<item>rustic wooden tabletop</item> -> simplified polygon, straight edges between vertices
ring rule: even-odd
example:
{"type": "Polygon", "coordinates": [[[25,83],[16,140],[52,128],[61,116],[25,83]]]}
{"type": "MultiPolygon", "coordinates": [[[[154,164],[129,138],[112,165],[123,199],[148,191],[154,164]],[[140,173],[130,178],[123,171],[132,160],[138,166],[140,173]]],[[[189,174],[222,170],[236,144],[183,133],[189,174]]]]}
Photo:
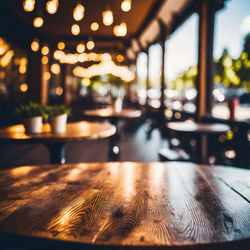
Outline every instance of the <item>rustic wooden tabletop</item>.
{"type": "Polygon", "coordinates": [[[227,249],[249,249],[250,243],[250,171],[227,167],[211,167],[189,163],[172,162],[168,163],[157,163],[112,162],[108,163],[88,163],[56,165],[26,166],[0,171],[0,237],[2,242],[21,244],[36,244],[34,249],[45,249],[43,243],[52,244],[58,243],[61,249],[64,244],[75,244],[79,247],[103,248],[110,249],[116,248],[153,249],[157,248],[178,249],[227,249]]]}
{"type": "Polygon", "coordinates": [[[11,126],[4,128],[0,129],[0,142],[11,142],[9,141],[18,142],[26,142],[30,143],[32,142],[36,143],[57,142],[67,142],[78,141],[86,139],[88,140],[95,139],[100,139],[104,138],[109,137],[115,134],[116,130],[114,126],[109,123],[84,121],[77,122],[67,123],[67,125],[65,133],[52,133],[50,127],[49,123],[43,124],[42,131],[41,133],[33,134],[26,134],[24,127],[22,124],[11,126]]]}

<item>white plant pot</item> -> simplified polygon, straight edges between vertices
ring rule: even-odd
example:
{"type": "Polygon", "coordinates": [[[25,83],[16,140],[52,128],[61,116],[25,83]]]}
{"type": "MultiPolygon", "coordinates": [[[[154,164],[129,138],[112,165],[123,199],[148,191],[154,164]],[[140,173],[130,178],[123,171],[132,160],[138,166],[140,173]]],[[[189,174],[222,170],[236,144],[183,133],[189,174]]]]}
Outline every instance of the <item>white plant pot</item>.
{"type": "Polygon", "coordinates": [[[23,120],[23,123],[25,128],[25,132],[28,134],[37,133],[41,133],[42,129],[42,125],[43,117],[41,116],[36,116],[38,117],[27,118],[23,120]]]}
{"type": "Polygon", "coordinates": [[[67,118],[67,114],[61,114],[63,115],[54,116],[50,118],[50,122],[51,128],[52,133],[64,133],[66,130],[67,118]]]}
{"type": "Polygon", "coordinates": [[[120,97],[116,99],[114,103],[114,109],[115,113],[120,113],[122,110],[123,100],[124,99],[120,97]]]}

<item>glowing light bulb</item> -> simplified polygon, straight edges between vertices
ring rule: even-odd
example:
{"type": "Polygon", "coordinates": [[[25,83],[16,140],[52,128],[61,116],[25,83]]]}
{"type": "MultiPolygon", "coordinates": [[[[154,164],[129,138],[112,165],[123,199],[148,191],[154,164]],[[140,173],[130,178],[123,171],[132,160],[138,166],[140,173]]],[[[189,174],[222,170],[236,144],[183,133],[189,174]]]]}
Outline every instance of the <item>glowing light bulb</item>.
{"type": "Polygon", "coordinates": [[[119,55],[116,56],[117,61],[119,62],[123,62],[124,60],[124,56],[123,56],[119,54],[119,55]]]}
{"type": "Polygon", "coordinates": [[[20,65],[19,68],[19,73],[21,74],[25,74],[27,70],[27,69],[26,65],[20,65]]]}
{"type": "Polygon", "coordinates": [[[59,42],[57,45],[57,46],[59,50],[63,50],[65,47],[65,43],[63,42],[59,42]]]}
{"type": "Polygon", "coordinates": [[[125,22],[122,22],[120,25],[120,36],[125,36],[127,33],[127,26],[125,22]]]}
{"type": "Polygon", "coordinates": [[[22,93],[23,91],[23,93],[28,91],[28,85],[26,83],[22,83],[19,87],[19,89],[22,93]]]}
{"type": "Polygon", "coordinates": [[[49,48],[47,46],[43,46],[45,47],[42,47],[41,52],[43,55],[48,55],[49,53],[49,48]]]}
{"type": "Polygon", "coordinates": [[[93,22],[90,27],[92,31],[97,31],[99,28],[99,24],[97,22],[93,22]]]}
{"type": "Polygon", "coordinates": [[[95,45],[96,44],[92,41],[88,41],[86,45],[88,50],[90,50],[94,49],[95,45]]]}
{"type": "Polygon", "coordinates": [[[60,72],[60,68],[59,64],[52,64],[51,67],[51,72],[54,74],[59,74],[60,72]]]}
{"type": "Polygon", "coordinates": [[[77,35],[80,33],[80,29],[79,25],[75,24],[74,23],[71,27],[71,30],[72,34],[76,36],[77,35]]]}
{"type": "Polygon", "coordinates": [[[124,0],[121,4],[121,8],[124,12],[128,12],[131,8],[131,0],[124,0]]]}
{"type": "Polygon", "coordinates": [[[33,21],[33,26],[37,28],[39,28],[43,26],[44,21],[42,17],[35,17],[33,21]]]}
{"type": "Polygon", "coordinates": [[[34,10],[35,6],[35,0],[27,0],[23,1],[23,8],[26,12],[30,12],[34,10]]]}
{"type": "Polygon", "coordinates": [[[85,50],[85,45],[83,43],[79,43],[81,44],[78,44],[76,49],[79,54],[83,53],[85,50]]]}
{"type": "Polygon", "coordinates": [[[45,80],[49,80],[51,77],[51,76],[50,72],[45,72],[44,74],[44,78],[45,80]]]}
{"type": "Polygon", "coordinates": [[[86,78],[83,78],[81,81],[81,85],[88,87],[91,83],[90,79],[86,78]]]}
{"type": "Polygon", "coordinates": [[[109,26],[113,23],[113,12],[111,10],[107,10],[102,12],[103,22],[104,25],[109,26]]]}
{"type": "Polygon", "coordinates": [[[56,50],[53,55],[56,60],[61,60],[59,59],[63,58],[64,54],[65,55],[63,51],[59,50],[56,50]]]}
{"type": "Polygon", "coordinates": [[[39,45],[39,40],[38,39],[34,39],[32,43],[31,44],[31,50],[35,52],[37,52],[38,51],[40,46],[39,45]]]}
{"type": "Polygon", "coordinates": [[[59,85],[56,89],[56,95],[61,96],[63,93],[63,88],[60,86],[59,85]]]}
{"type": "Polygon", "coordinates": [[[41,60],[42,64],[47,64],[48,62],[49,61],[47,56],[43,56],[41,60]]]}
{"type": "Polygon", "coordinates": [[[48,1],[47,1],[46,5],[46,9],[49,14],[55,14],[57,11],[59,4],[58,0],[50,0],[48,1]]]}
{"type": "Polygon", "coordinates": [[[83,19],[84,15],[85,8],[84,7],[82,4],[78,3],[74,9],[73,12],[73,17],[75,21],[79,21],[83,19]]]}
{"type": "Polygon", "coordinates": [[[123,22],[119,25],[114,26],[113,31],[114,35],[118,37],[121,37],[126,36],[127,32],[127,26],[125,22],[123,22]]]}

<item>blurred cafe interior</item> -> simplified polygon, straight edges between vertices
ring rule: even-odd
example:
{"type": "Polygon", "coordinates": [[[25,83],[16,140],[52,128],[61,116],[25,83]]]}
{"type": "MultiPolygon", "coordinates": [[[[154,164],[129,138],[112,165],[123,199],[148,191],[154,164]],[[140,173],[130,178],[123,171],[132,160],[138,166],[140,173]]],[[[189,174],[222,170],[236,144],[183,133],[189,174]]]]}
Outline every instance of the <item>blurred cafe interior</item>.
{"type": "Polygon", "coordinates": [[[250,0],[34,0],[0,0],[0,239],[4,250],[11,249],[155,249],[167,247],[175,249],[250,249],[250,14],[250,0]]]}

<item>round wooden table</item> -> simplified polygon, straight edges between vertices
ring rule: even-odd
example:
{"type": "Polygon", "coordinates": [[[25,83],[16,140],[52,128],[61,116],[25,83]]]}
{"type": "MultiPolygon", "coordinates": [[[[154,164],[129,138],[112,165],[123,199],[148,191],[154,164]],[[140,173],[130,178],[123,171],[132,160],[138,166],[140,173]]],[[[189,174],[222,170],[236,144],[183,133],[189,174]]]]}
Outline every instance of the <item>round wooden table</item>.
{"type": "Polygon", "coordinates": [[[87,163],[56,165],[26,166],[0,171],[0,238],[3,249],[21,248],[36,249],[108,249],[200,249],[249,250],[250,242],[250,170],[239,169],[228,167],[218,167],[187,163],[172,162],[166,163],[158,163],[110,162],[108,163],[87,163]]]}
{"type": "Polygon", "coordinates": [[[212,124],[201,123],[187,122],[171,122],[166,124],[168,129],[180,132],[186,133],[213,134],[222,134],[227,133],[230,129],[229,125],[216,123],[212,124]]]}
{"type": "Polygon", "coordinates": [[[86,116],[88,116],[98,118],[102,118],[126,119],[133,119],[138,118],[141,116],[141,112],[140,110],[130,109],[122,109],[121,112],[114,112],[116,111],[112,108],[101,108],[103,109],[98,109],[86,110],[82,113],[86,116]]]}
{"type": "Polygon", "coordinates": [[[120,158],[120,154],[121,154],[119,146],[120,136],[118,125],[119,120],[124,119],[135,119],[141,117],[142,113],[140,110],[130,109],[122,109],[121,112],[115,112],[114,108],[110,107],[107,108],[87,110],[83,111],[83,115],[88,117],[95,118],[100,119],[98,118],[104,119],[108,119],[116,128],[116,135],[110,138],[109,155],[109,161],[118,161],[120,158]]]}
{"type": "Polygon", "coordinates": [[[48,149],[50,153],[50,163],[65,163],[65,147],[67,142],[71,142],[85,140],[92,140],[106,138],[111,136],[115,134],[116,130],[115,126],[111,125],[110,123],[96,122],[80,121],[82,122],[67,123],[66,132],[64,133],[51,133],[50,124],[43,124],[42,132],[37,134],[26,134],[24,127],[22,124],[11,126],[4,128],[0,129],[0,142],[4,142],[37,143],[41,143],[45,145],[48,149]]]}
{"type": "Polygon", "coordinates": [[[198,123],[186,121],[187,122],[171,122],[166,124],[166,126],[169,130],[182,134],[188,134],[192,135],[197,138],[197,155],[195,161],[203,163],[207,163],[208,159],[207,152],[207,136],[210,135],[219,135],[226,134],[230,129],[229,125],[224,124],[214,123],[215,124],[202,123],[198,123]]]}

